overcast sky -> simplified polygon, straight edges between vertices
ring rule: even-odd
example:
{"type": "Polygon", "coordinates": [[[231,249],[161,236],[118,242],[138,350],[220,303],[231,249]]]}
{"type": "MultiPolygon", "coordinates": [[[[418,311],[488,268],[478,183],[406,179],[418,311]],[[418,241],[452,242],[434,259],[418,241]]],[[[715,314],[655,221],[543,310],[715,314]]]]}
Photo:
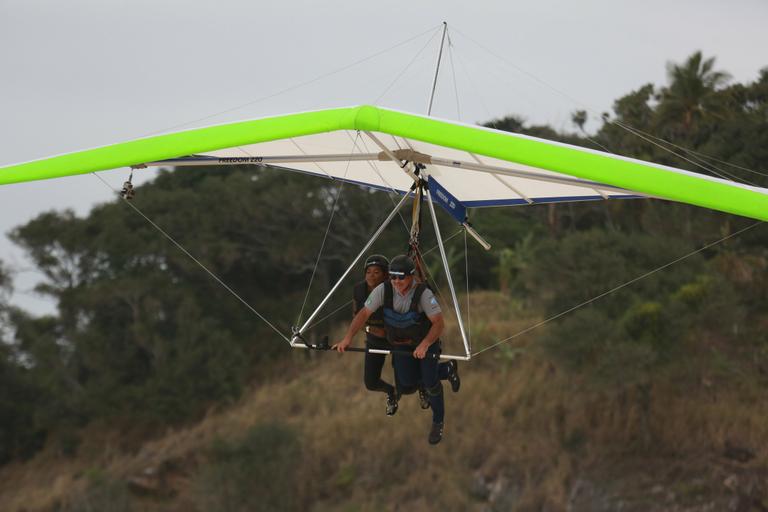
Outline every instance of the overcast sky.
{"type": "MultiPolygon", "coordinates": [[[[648,82],[664,85],[666,62],[683,60],[697,49],[717,58],[718,67],[731,73],[737,82],[753,81],[768,63],[768,0],[648,0],[641,2],[617,0],[455,1],[268,1],[85,0],[0,0],[0,166],[130,139],[162,131],[298,111],[370,103],[425,114],[439,43],[439,25],[447,20],[452,47],[444,57],[432,115],[476,123],[509,114],[520,114],[531,123],[547,123],[558,129],[571,129],[570,113],[585,108],[593,118],[610,109],[613,100],[648,82]]],[[[114,199],[114,193],[92,175],[0,187],[0,233],[4,234],[45,210],[70,208],[83,215],[95,204],[114,199]]],[[[39,314],[53,308],[30,291],[38,277],[20,250],[1,235],[0,258],[17,271],[15,303],[39,314]]],[[[118,188],[129,172],[123,169],[102,174],[118,188]]],[[[153,171],[145,171],[136,181],[151,179],[153,171]]]]}

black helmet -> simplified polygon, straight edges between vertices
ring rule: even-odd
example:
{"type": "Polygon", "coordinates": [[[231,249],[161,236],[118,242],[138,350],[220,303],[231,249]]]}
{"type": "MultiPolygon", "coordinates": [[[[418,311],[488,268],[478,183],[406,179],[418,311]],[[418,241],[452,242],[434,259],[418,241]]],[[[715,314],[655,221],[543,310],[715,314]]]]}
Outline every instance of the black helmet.
{"type": "Polygon", "coordinates": [[[365,271],[369,266],[379,266],[385,274],[387,273],[389,268],[389,260],[385,256],[378,254],[372,254],[366,259],[364,267],[365,271]]]}
{"type": "Polygon", "coordinates": [[[390,275],[405,276],[413,275],[415,272],[415,265],[412,259],[405,255],[398,255],[392,259],[389,269],[390,275]]]}

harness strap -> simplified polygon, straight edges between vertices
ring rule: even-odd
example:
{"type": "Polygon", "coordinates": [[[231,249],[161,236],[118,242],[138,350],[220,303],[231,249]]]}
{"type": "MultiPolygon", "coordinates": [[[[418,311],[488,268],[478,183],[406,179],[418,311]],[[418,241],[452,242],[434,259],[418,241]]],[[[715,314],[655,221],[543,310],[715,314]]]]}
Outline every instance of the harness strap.
{"type": "MultiPolygon", "coordinates": [[[[412,221],[409,242],[409,247],[407,255],[414,261],[416,269],[416,274],[418,282],[427,282],[425,268],[419,247],[420,239],[420,231],[421,229],[425,182],[421,179],[416,188],[412,211],[412,221]]],[[[418,176],[421,170],[426,167],[422,164],[415,163],[416,168],[415,173],[418,176]]]]}

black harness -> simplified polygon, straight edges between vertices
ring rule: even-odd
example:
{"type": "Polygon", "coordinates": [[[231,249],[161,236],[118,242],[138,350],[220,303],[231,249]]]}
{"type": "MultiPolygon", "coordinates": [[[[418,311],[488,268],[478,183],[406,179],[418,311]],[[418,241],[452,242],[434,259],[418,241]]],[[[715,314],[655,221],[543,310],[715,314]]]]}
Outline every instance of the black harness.
{"type": "Polygon", "coordinates": [[[422,295],[427,288],[427,284],[421,283],[417,284],[414,291],[409,309],[404,314],[394,310],[394,291],[391,282],[384,282],[383,316],[388,341],[393,344],[415,346],[425,338],[431,327],[432,323],[424,312],[418,310],[419,302],[422,295]]]}

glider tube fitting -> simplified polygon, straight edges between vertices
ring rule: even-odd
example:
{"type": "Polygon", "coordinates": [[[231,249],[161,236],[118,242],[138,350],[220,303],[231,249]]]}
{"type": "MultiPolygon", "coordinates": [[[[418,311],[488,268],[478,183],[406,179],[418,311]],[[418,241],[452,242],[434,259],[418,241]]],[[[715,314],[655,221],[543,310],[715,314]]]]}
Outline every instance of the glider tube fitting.
{"type": "Polygon", "coordinates": [[[491,249],[491,245],[476,232],[468,222],[464,222],[462,225],[470,236],[471,236],[487,251],[491,249]]]}

